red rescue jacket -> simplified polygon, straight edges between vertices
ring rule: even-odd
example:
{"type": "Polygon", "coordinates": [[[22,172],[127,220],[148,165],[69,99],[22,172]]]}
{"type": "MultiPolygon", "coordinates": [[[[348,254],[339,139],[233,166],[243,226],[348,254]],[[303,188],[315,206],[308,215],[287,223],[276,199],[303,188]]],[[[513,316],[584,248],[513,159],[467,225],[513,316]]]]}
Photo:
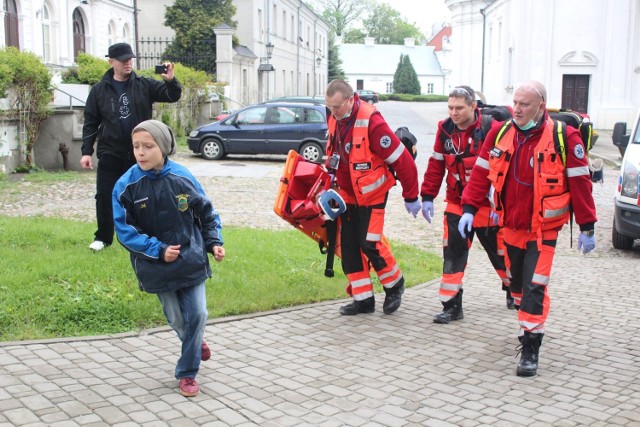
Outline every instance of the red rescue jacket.
{"type": "Polygon", "coordinates": [[[462,197],[464,212],[474,213],[483,205],[492,184],[500,194],[498,198],[493,198],[496,208],[502,212],[502,224],[509,229],[534,231],[542,229],[559,228],[565,223],[564,209],[568,200],[573,206],[576,221],[582,230],[591,230],[597,220],[594,201],[591,193],[592,185],[589,176],[587,156],[578,131],[571,127],[567,127],[565,144],[566,166],[562,162],[561,156],[555,151],[553,137],[553,121],[546,115],[543,124],[529,132],[523,132],[513,124],[506,134],[499,138],[499,146],[495,148],[495,142],[504,123],[494,123],[485,141],[462,197]],[[558,216],[551,213],[553,209],[557,209],[558,216]],[[545,202],[543,198],[550,199],[545,202]]]}
{"type": "Polygon", "coordinates": [[[384,202],[388,192],[395,184],[396,180],[389,166],[393,165],[397,175],[402,184],[404,198],[416,200],[418,192],[417,169],[411,155],[391,130],[374,107],[362,102],[356,97],[354,109],[355,118],[351,117],[339,123],[349,129],[346,136],[338,134],[341,130],[332,114],[328,119],[327,161],[335,152],[341,156],[340,164],[335,174],[340,194],[347,203],[369,206],[384,202]]]}

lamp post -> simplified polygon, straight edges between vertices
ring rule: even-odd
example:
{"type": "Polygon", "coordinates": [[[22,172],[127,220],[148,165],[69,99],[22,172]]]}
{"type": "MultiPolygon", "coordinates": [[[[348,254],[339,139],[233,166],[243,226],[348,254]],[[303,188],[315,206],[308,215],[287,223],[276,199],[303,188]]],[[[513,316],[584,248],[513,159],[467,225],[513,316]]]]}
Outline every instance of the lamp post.
{"type": "MultiPolygon", "coordinates": [[[[274,71],[273,67],[269,61],[271,60],[273,51],[275,46],[270,40],[265,46],[266,50],[266,57],[260,57],[260,65],[258,70],[260,73],[274,71]]],[[[266,97],[269,98],[269,77],[267,74],[266,79],[266,97]]]]}
{"type": "Polygon", "coordinates": [[[320,86],[319,78],[317,70],[317,68],[319,68],[322,61],[322,58],[319,56],[315,58],[314,65],[314,91],[313,96],[315,97],[316,96],[318,91],[316,87],[320,86]]]}

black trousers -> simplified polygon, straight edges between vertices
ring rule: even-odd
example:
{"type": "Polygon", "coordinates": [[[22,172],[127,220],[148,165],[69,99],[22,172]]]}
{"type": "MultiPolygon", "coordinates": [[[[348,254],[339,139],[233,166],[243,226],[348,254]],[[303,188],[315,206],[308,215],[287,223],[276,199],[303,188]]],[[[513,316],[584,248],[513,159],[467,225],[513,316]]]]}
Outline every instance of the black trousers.
{"type": "Polygon", "coordinates": [[[112,206],[112,193],[116,182],[135,162],[108,155],[102,155],[98,162],[96,182],[96,207],[97,229],[94,240],[98,240],[108,245],[113,244],[114,234],[113,208],[112,206]]]}

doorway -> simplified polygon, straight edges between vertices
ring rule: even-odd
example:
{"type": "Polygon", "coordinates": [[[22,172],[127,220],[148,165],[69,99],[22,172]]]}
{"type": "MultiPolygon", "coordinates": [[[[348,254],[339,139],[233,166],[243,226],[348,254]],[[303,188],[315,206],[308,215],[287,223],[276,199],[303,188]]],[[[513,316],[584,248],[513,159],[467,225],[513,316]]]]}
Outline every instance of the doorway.
{"type": "Polygon", "coordinates": [[[568,109],[583,113],[587,113],[588,107],[589,81],[591,76],[587,75],[563,75],[562,90],[562,97],[561,108],[568,109]]]}

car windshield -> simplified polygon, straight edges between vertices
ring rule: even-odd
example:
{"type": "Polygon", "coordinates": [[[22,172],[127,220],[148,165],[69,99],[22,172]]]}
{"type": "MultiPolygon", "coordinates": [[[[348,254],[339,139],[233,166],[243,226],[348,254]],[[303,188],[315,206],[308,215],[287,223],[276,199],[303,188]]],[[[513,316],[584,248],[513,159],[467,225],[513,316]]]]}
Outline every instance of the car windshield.
{"type": "Polygon", "coordinates": [[[637,125],[636,127],[636,131],[631,142],[634,144],[640,144],[640,125],[637,125]]]}

